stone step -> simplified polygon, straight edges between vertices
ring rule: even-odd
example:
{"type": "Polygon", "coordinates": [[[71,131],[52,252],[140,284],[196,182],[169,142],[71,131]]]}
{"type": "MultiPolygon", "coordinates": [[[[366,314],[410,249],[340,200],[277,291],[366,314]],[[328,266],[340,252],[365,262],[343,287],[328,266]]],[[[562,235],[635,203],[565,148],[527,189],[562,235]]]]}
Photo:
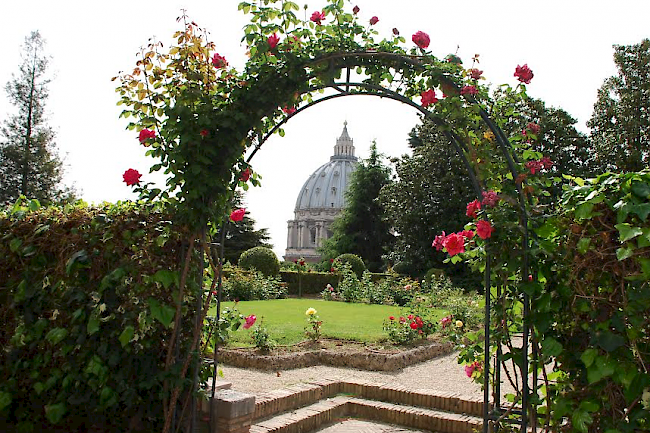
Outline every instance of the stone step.
{"type": "Polygon", "coordinates": [[[411,428],[442,433],[471,433],[482,427],[482,420],[476,417],[430,409],[402,405],[348,396],[337,396],[291,411],[282,413],[273,417],[257,422],[251,426],[250,433],[305,433],[314,431],[338,419],[349,417],[371,420],[411,428]]]}

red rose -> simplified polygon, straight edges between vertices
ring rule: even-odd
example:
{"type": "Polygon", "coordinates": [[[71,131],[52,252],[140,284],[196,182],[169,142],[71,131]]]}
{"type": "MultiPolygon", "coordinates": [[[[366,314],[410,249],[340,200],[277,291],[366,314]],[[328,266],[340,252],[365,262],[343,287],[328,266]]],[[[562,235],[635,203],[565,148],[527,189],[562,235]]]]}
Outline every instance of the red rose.
{"type": "Polygon", "coordinates": [[[542,164],[542,165],[544,169],[550,169],[553,165],[553,164],[552,160],[548,157],[544,157],[538,161],[542,164]]]}
{"type": "Polygon", "coordinates": [[[501,200],[499,196],[493,191],[483,191],[482,194],[483,198],[481,204],[486,206],[489,207],[495,207],[497,203],[501,200]]]}
{"type": "Polygon", "coordinates": [[[430,105],[438,102],[438,98],[437,100],[435,93],[435,90],[431,89],[428,90],[421,93],[421,103],[423,107],[426,107],[430,105]]]}
{"type": "Polygon", "coordinates": [[[537,135],[538,134],[540,130],[540,126],[536,123],[532,122],[529,122],[527,125],[527,129],[532,132],[532,133],[537,135]]]}
{"type": "Polygon", "coordinates": [[[466,216],[473,218],[476,218],[477,216],[476,212],[481,209],[481,203],[477,200],[475,200],[467,204],[466,212],[466,216]]]}
{"type": "Polygon", "coordinates": [[[124,172],[123,176],[123,180],[127,185],[128,186],[139,184],[140,178],[142,176],[137,170],[133,169],[129,169],[124,172]]]}
{"type": "Polygon", "coordinates": [[[400,34],[398,29],[397,28],[393,28],[392,31],[393,35],[398,36],[400,35],[398,34],[400,34]]]}
{"type": "Polygon", "coordinates": [[[525,167],[529,169],[531,174],[535,174],[543,168],[544,168],[544,164],[540,161],[529,161],[525,163],[525,167]]]}
{"type": "Polygon", "coordinates": [[[389,320],[394,321],[395,319],[395,317],[393,316],[389,316],[389,320]]]}
{"type": "Polygon", "coordinates": [[[280,39],[275,32],[274,34],[268,37],[267,41],[270,47],[270,49],[274,49],[277,45],[278,44],[280,39]]]}
{"type": "Polygon", "coordinates": [[[233,210],[230,215],[230,219],[234,222],[238,222],[243,220],[246,210],[245,208],[241,208],[239,209],[233,210]]]}
{"type": "Polygon", "coordinates": [[[212,59],[212,63],[215,68],[220,69],[225,68],[228,64],[228,63],[225,58],[217,53],[215,53],[212,59]]]}
{"type": "Polygon", "coordinates": [[[146,140],[155,138],[156,133],[152,130],[146,129],[144,129],[140,131],[139,136],[139,141],[142,145],[146,140]]]}
{"type": "Polygon", "coordinates": [[[464,237],[457,233],[452,233],[446,237],[444,242],[444,246],[450,256],[453,256],[459,253],[463,253],[465,251],[464,246],[464,237]]]}
{"type": "Polygon", "coordinates": [[[471,68],[473,69],[469,69],[468,72],[471,78],[475,80],[478,80],[481,76],[483,72],[483,71],[480,70],[476,68],[471,68]]]}
{"type": "Polygon", "coordinates": [[[478,93],[478,89],[474,86],[469,85],[465,86],[461,89],[461,95],[469,94],[471,95],[475,95],[478,93]]]}
{"type": "Polygon", "coordinates": [[[330,272],[333,273],[335,272],[335,269],[334,268],[330,268],[330,272]]]}
{"type": "Polygon", "coordinates": [[[240,176],[240,180],[244,182],[247,182],[249,179],[251,175],[251,171],[250,168],[246,168],[241,174],[240,176]]]}
{"type": "Polygon", "coordinates": [[[353,15],[354,13],[355,15],[359,13],[360,9],[358,6],[355,6],[352,11],[353,11],[353,15]]]}
{"type": "Polygon", "coordinates": [[[375,25],[379,20],[377,16],[373,16],[370,20],[369,19],[370,25],[375,25]]]}
{"type": "Polygon", "coordinates": [[[311,21],[316,23],[317,25],[321,25],[323,20],[325,20],[325,16],[324,12],[316,11],[311,15],[310,19],[311,21]]]}
{"type": "Polygon", "coordinates": [[[465,230],[459,233],[467,239],[471,239],[473,238],[475,234],[473,231],[469,230],[465,230]]]}
{"type": "Polygon", "coordinates": [[[424,49],[428,47],[430,43],[430,40],[429,35],[421,31],[419,31],[412,35],[412,40],[419,48],[424,49]]]}
{"type": "Polygon", "coordinates": [[[443,230],[442,235],[437,235],[434,240],[432,244],[432,247],[436,249],[437,251],[441,251],[444,247],[444,241],[446,237],[446,235],[444,231],[443,230]]]}
{"type": "Polygon", "coordinates": [[[417,329],[418,327],[418,326],[415,322],[411,322],[410,325],[411,328],[413,329],[417,329]]]}
{"type": "Polygon", "coordinates": [[[405,318],[401,316],[399,319],[400,323],[404,323],[406,320],[405,318]]]}
{"type": "Polygon", "coordinates": [[[411,314],[410,314],[406,317],[410,320],[411,320],[415,317],[411,314]]]}
{"type": "Polygon", "coordinates": [[[514,75],[519,81],[524,83],[525,84],[529,84],[534,76],[533,72],[532,71],[527,65],[528,64],[524,64],[523,66],[518,65],[514,74],[514,75]]]}
{"type": "Polygon", "coordinates": [[[482,239],[486,239],[491,237],[491,235],[494,230],[489,221],[481,220],[477,222],[476,227],[476,232],[478,236],[482,239]]]}
{"type": "Polygon", "coordinates": [[[201,137],[207,137],[209,135],[209,131],[206,129],[202,129],[200,132],[201,137]]]}
{"type": "Polygon", "coordinates": [[[286,114],[291,115],[297,111],[295,107],[288,107],[286,106],[282,108],[282,111],[286,114]]]}
{"type": "Polygon", "coordinates": [[[529,274],[528,279],[529,282],[532,282],[533,280],[533,276],[529,274]]]}

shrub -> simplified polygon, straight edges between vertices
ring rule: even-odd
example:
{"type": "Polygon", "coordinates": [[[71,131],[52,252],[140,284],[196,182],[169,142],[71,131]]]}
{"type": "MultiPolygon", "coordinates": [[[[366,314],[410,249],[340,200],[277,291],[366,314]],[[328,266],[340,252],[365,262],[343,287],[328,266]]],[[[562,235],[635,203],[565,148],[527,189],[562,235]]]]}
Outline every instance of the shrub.
{"type": "Polygon", "coordinates": [[[266,276],[273,276],[278,275],[280,268],[280,264],[276,255],[271,249],[259,246],[258,247],[254,247],[241,254],[239,261],[239,266],[245,269],[253,270],[254,269],[261,272],[266,276]]]}
{"type": "Polygon", "coordinates": [[[383,329],[387,332],[389,340],[395,344],[408,344],[413,343],[417,338],[424,339],[429,335],[436,331],[437,327],[436,323],[425,319],[415,314],[410,314],[406,317],[402,316],[398,318],[391,316],[384,322],[383,329]]]}
{"type": "Polygon", "coordinates": [[[276,342],[271,338],[266,327],[263,326],[263,320],[251,333],[251,338],[253,341],[256,348],[262,352],[268,352],[276,346],[276,342]]]}
{"type": "MultiPolygon", "coordinates": [[[[136,420],[144,431],[161,431],[163,382],[167,378],[181,384],[177,367],[165,372],[165,359],[175,310],[174,291],[178,292],[180,270],[174,267],[183,251],[182,240],[186,235],[172,224],[173,217],[158,205],[129,203],[107,204],[92,209],[82,204],[37,209],[32,201],[29,209],[18,205],[7,214],[0,213],[0,315],[3,319],[0,336],[0,418],[19,431],[51,431],[53,423],[62,431],[92,430],[94,426],[110,431],[127,431],[131,420],[136,420]]],[[[197,285],[191,277],[185,289],[179,329],[180,354],[188,352],[194,325],[197,285]]],[[[190,270],[191,274],[198,271],[196,264],[190,270]]]]}
{"type": "Polygon", "coordinates": [[[307,324],[305,328],[305,333],[309,340],[313,342],[318,342],[321,336],[321,331],[322,321],[317,314],[317,311],[313,308],[308,308],[305,313],[307,317],[307,324]]]}
{"type": "Polygon", "coordinates": [[[339,270],[343,264],[349,264],[353,272],[356,274],[357,278],[362,278],[362,275],[366,267],[362,259],[358,256],[354,254],[340,254],[334,261],[334,268],[339,270]]]}
{"type": "Polygon", "coordinates": [[[360,302],[364,301],[364,294],[362,289],[362,285],[357,276],[351,269],[350,264],[346,263],[342,267],[341,272],[343,276],[342,280],[337,288],[342,300],[346,302],[360,302]]]}
{"type": "Polygon", "coordinates": [[[336,289],[339,277],[338,274],[327,272],[303,272],[299,273],[296,271],[281,271],[280,274],[281,278],[288,286],[288,293],[293,295],[298,294],[299,284],[299,277],[302,281],[302,294],[319,294],[328,283],[336,289]]]}
{"type": "Polygon", "coordinates": [[[263,300],[285,298],[287,295],[287,289],[280,281],[279,276],[271,277],[264,276],[261,272],[255,271],[246,271],[239,268],[232,268],[223,281],[223,298],[227,300],[236,301],[263,300]]]}

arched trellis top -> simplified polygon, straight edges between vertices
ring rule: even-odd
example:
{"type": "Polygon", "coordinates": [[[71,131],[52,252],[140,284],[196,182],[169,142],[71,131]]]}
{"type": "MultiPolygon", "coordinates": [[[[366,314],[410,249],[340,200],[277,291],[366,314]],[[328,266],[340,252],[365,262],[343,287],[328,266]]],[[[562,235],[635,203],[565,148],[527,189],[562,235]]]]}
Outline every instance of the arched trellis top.
{"type": "MultiPolygon", "coordinates": [[[[431,72],[432,65],[424,64],[420,57],[383,52],[341,52],[324,55],[304,64],[303,69],[311,72],[306,75],[307,82],[316,73],[322,75],[324,71],[331,79],[327,82],[309,86],[303,93],[312,94],[324,89],[333,89],[335,93],[311,99],[308,103],[302,105],[276,123],[265,134],[257,134],[251,131],[257,141],[245,162],[249,163],[267,140],[280,128],[290,120],[302,112],[320,103],[346,96],[373,96],[395,100],[415,109],[438,127],[454,148],[466,168],[476,194],[480,201],[482,194],[482,186],[472,165],[467,156],[469,149],[452,126],[448,122],[401,92],[367,81],[351,81],[352,69],[370,63],[402,71],[422,71],[429,70],[429,77],[433,77],[437,84],[460,93],[460,88],[448,74],[440,68],[431,72]],[[345,76],[336,82],[335,76],[345,76]]],[[[528,250],[529,240],[526,198],[519,184],[515,182],[519,173],[517,167],[518,160],[506,135],[474,97],[470,95],[463,95],[468,103],[476,107],[483,123],[492,134],[505,161],[519,198],[519,225],[522,232],[523,265],[521,271],[522,275],[528,275],[528,250]]],[[[500,419],[507,411],[501,408],[498,395],[494,406],[490,401],[490,350],[491,284],[490,257],[488,253],[486,260],[485,273],[485,347],[484,420],[483,431],[487,432],[489,428],[488,421],[500,419]]],[[[526,431],[528,426],[529,388],[527,381],[523,381],[522,406],[520,425],[522,431],[526,431]]],[[[528,353],[530,331],[528,326],[524,326],[522,336],[524,343],[522,353],[528,353]]],[[[529,313],[530,302],[527,294],[523,292],[524,322],[529,313]]],[[[528,371],[528,358],[522,356],[522,371],[528,371]]],[[[500,367],[495,365],[497,381],[500,374],[500,367]]]]}

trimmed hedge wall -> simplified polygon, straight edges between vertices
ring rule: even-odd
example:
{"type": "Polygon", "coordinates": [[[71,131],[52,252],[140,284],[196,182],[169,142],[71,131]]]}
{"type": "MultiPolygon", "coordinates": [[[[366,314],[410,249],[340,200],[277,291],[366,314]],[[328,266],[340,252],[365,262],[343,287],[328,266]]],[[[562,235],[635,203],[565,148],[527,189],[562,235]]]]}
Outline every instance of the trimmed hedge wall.
{"type": "MultiPolygon", "coordinates": [[[[325,288],[329,284],[336,289],[341,277],[340,273],[320,272],[302,272],[302,294],[320,294],[325,288]]],[[[299,271],[280,270],[280,275],[283,282],[287,283],[289,295],[297,295],[299,287],[299,271]]],[[[372,274],[372,281],[376,282],[389,276],[391,274],[376,273],[372,274]]]]}
{"type": "MultiPolygon", "coordinates": [[[[15,206],[11,212],[0,212],[0,347],[0,424],[0,428],[10,426],[18,431],[127,431],[133,429],[144,431],[162,431],[163,379],[180,384],[177,367],[165,374],[165,358],[175,310],[173,295],[178,289],[184,233],[176,231],[168,214],[153,205],[126,203],[90,208],[83,205],[37,209],[37,202],[30,202],[31,208],[15,206]]],[[[181,317],[180,354],[187,353],[195,313],[192,293],[197,293],[197,284],[189,278],[181,317]]],[[[197,269],[190,269],[190,275],[196,275],[197,269]]]]}

